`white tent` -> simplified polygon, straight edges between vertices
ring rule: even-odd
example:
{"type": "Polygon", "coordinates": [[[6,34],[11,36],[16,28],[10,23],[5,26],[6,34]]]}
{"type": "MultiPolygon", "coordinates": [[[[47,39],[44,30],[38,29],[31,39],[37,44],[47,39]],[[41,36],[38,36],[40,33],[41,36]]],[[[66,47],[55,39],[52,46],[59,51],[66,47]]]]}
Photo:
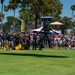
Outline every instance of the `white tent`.
{"type": "MultiPolygon", "coordinates": [[[[35,29],[31,30],[31,32],[38,32],[39,33],[42,29],[44,27],[42,27],[35,29]]],[[[55,32],[58,34],[61,34],[61,31],[60,30],[56,30],[52,29],[54,30],[49,32],[52,34],[55,32]],[[54,32],[53,33],[53,31],[54,31],[54,32]]]]}
{"type": "Polygon", "coordinates": [[[35,29],[31,30],[31,32],[40,32],[41,31],[43,27],[42,27],[35,29]]]}

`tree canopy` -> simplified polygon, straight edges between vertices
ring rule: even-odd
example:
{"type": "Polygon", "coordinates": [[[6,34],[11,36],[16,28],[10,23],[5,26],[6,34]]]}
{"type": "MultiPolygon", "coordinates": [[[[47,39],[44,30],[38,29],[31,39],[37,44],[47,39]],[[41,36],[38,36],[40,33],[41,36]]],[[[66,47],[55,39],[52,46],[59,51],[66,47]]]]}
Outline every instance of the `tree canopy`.
{"type": "MultiPolygon", "coordinates": [[[[60,0],[9,0],[9,4],[8,5],[4,5],[4,10],[7,11],[11,10],[11,9],[15,12],[13,13],[14,15],[13,16],[14,18],[16,13],[14,13],[18,11],[15,11],[17,7],[19,10],[19,18],[20,20],[24,20],[25,21],[25,25],[31,25],[33,26],[31,27],[37,28],[39,23],[40,26],[41,22],[41,17],[44,16],[52,16],[53,20],[51,21],[59,21],[64,23],[64,24],[63,28],[60,27],[61,31],[63,29],[64,30],[65,30],[71,27],[72,28],[73,28],[73,24],[70,18],[66,17],[66,16],[62,18],[60,15],[62,13],[63,5],[60,0]]],[[[8,19],[11,21],[7,23],[9,23],[9,25],[12,24],[11,19],[10,20],[9,17],[7,17],[7,22],[8,20],[8,19]]],[[[74,4],[71,8],[74,12],[75,9],[74,4]]],[[[28,26],[30,27],[32,26],[28,26]]]]}

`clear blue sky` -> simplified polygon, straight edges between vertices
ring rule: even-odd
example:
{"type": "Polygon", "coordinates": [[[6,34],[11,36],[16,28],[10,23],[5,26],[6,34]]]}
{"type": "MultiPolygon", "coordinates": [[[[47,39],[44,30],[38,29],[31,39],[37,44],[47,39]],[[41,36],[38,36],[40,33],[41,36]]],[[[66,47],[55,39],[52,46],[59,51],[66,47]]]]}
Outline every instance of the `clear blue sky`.
{"type": "MultiPolygon", "coordinates": [[[[59,0],[63,3],[63,7],[61,16],[64,17],[65,16],[72,17],[72,13],[71,6],[74,5],[75,5],[75,0],[59,0]]],[[[74,14],[75,16],[75,12],[74,10],[74,14]]]]}
{"type": "MultiPolygon", "coordinates": [[[[61,15],[63,18],[64,16],[70,17],[70,18],[72,17],[72,10],[70,9],[73,4],[75,5],[75,0],[60,0],[63,4],[62,14],[61,15]]],[[[10,16],[13,16],[13,11],[11,10],[7,12],[4,12],[5,15],[5,18],[4,21],[6,21],[6,16],[9,16],[10,15],[10,16]]],[[[7,5],[9,0],[6,0],[4,1],[4,5],[7,5]]],[[[16,17],[20,16],[18,15],[18,12],[16,12],[16,17]]],[[[0,6],[0,10],[1,10],[1,6],[0,6]]],[[[74,12],[74,15],[75,15],[75,12],[74,12]]],[[[1,5],[1,4],[0,5],[1,5]]]]}

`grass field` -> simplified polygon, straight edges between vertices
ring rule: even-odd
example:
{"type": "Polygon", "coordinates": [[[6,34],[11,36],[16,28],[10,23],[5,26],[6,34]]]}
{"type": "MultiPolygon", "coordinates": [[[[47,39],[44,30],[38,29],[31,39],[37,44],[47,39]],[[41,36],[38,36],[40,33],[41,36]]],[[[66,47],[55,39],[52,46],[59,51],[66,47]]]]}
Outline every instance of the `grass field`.
{"type": "Polygon", "coordinates": [[[69,50],[64,50],[60,49],[62,50],[46,49],[41,50],[43,51],[37,50],[16,50],[18,51],[14,50],[12,52],[12,50],[10,51],[0,50],[0,75],[75,75],[75,50],[73,49],[71,50],[67,49],[69,50]]]}

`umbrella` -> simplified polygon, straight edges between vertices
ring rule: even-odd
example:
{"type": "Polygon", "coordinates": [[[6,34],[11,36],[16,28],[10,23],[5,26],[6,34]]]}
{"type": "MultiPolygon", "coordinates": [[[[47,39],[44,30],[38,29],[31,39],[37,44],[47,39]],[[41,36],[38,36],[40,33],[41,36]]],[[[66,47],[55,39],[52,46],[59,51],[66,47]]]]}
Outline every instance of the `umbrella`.
{"type": "Polygon", "coordinates": [[[60,22],[56,21],[57,22],[52,22],[51,25],[64,25],[60,22]]]}

